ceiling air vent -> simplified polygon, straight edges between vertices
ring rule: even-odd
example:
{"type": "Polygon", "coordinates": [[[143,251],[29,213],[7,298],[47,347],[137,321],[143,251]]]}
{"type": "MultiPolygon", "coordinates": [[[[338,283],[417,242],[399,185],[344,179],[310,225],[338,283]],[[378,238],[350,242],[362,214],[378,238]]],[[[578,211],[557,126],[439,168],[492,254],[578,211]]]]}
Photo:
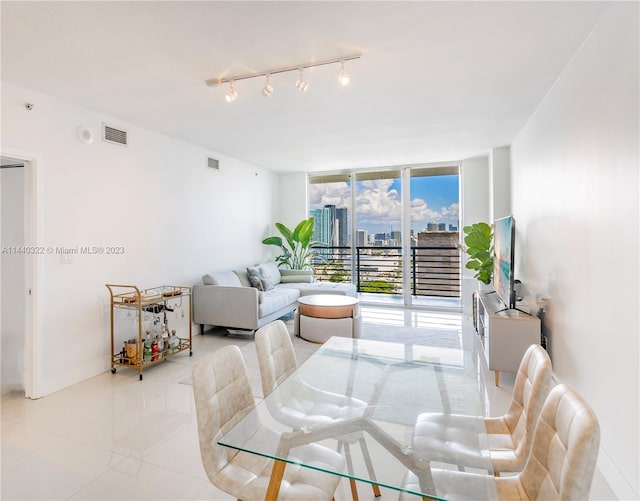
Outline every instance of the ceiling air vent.
{"type": "Polygon", "coordinates": [[[128,142],[128,133],[125,131],[116,128],[106,124],[103,124],[103,140],[107,142],[113,143],[125,146],[127,146],[128,142]]]}
{"type": "Polygon", "coordinates": [[[218,160],[213,158],[207,157],[207,167],[217,170],[219,170],[219,162],[218,160]]]}

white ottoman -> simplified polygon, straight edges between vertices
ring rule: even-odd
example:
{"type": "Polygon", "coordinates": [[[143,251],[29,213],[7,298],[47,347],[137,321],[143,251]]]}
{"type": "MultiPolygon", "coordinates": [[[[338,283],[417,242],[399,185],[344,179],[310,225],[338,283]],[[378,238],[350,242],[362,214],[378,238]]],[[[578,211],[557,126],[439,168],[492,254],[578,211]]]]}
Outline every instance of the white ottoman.
{"type": "Polygon", "coordinates": [[[295,313],[294,322],[296,335],[308,341],[319,343],[323,343],[333,336],[350,337],[360,337],[361,321],[358,300],[352,297],[341,295],[319,294],[300,297],[298,301],[298,308],[295,313]]]}

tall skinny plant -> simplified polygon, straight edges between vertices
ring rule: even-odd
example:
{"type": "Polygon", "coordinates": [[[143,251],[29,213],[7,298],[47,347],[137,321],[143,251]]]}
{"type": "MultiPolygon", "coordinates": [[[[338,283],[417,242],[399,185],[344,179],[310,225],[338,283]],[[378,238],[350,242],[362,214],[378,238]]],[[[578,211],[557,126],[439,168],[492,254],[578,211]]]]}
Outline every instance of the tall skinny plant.
{"type": "Polygon", "coordinates": [[[313,234],[314,224],[314,218],[310,217],[307,219],[303,220],[292,230],[283,224],[278,222],[274,224],[283,237],[273,236],[265,238],[262,243],[266,245],[274,245],[278,247],[282,250],[282,254],[275,258],[276,262],[289,268],[299,270],[311,268],[312,247],[322,243],[311,240],[313,234]]]}

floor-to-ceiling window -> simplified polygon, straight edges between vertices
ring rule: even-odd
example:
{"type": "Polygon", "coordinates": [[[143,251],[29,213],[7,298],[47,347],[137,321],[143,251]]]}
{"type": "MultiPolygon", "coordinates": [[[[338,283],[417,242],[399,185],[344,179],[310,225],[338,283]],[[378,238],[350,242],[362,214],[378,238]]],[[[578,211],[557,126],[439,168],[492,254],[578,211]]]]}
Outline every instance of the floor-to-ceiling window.
{"type": "Polygon", "coordinates": [[[402,188],[401,169],[355,173],[355,230],[361,237],[355,247],[356,266],[355,281],[359,292],[366,294],[373,299],[401,299],[404,292],[403,273],[402,233],[403,217],[402,188]]]}
{"type": "Polygon", "coordinates": [[[311,175],[309,179],[309,214],[315,218],[314,239],[322,244],[316,251],[314,269],[321,280],[355,283],[363,300],[411,305],[459,306],[460,288],[459,213],[459,178],[457,165],[440,166],[414,166],[377,170],[360,170],[348,173],[311,175]]]}

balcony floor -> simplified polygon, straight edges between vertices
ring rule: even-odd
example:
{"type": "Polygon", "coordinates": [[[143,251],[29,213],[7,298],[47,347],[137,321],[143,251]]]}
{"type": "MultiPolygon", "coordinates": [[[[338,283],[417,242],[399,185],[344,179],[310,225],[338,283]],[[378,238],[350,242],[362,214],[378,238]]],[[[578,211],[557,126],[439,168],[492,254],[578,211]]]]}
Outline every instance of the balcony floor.
{"type": "MultiPolygon", "coordinates": [[[[454,311],[461,312],[461,297],[455,297],[416,296],[412,296],[412,304],[409,308],[428,309],[454,311]]],[[[375,293],[359,293],[358,297],[362,305],[391,306],[396,308],[404,306],[404,300],[402,295],[383,294],[375,293]]]]}

